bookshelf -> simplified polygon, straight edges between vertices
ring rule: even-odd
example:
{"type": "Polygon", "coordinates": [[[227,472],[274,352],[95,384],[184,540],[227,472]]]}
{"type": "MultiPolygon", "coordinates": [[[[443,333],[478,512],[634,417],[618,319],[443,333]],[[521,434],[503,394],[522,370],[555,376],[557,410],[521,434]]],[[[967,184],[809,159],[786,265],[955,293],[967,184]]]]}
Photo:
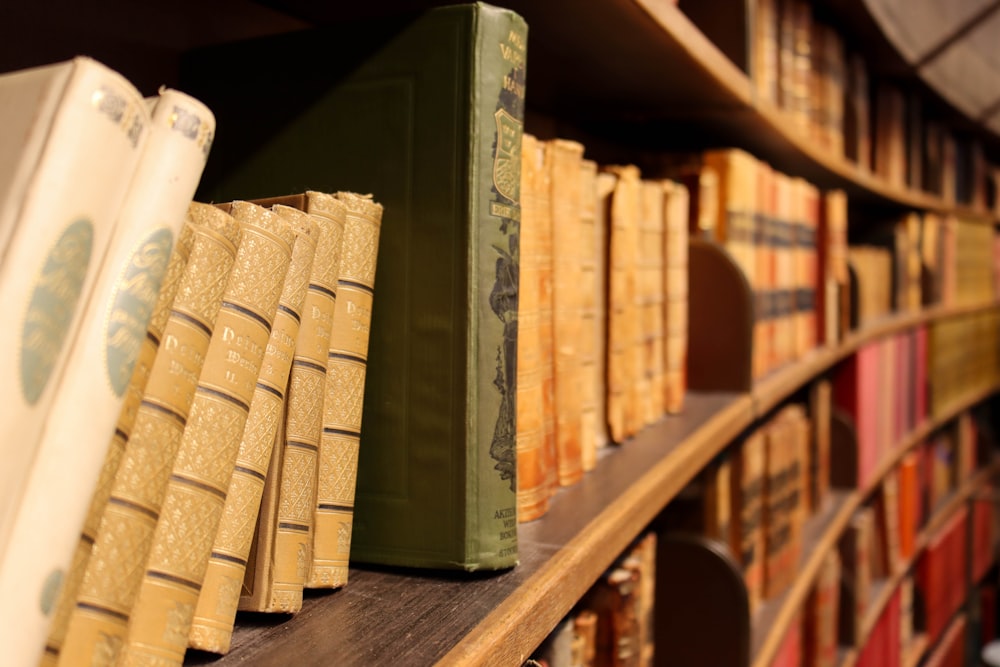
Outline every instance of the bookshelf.
{"type": "MultiPolygon", "coordinates": [[[[603,451],[599,466],[578,484],[560,491],[545,518],[519,526],[520,566],[501,575],[463,575],[358,566],[352,568],[350,585],[332,594],[308,594],[303,611],[293,618],[252,615],[240,617],[230,654],[222,658],[190,651],[185,664],[310,665],[325,656],[338,656],[338,664],[520,665],[629,543],[719,451],[794,394],[868,342],[924,324],[998,308],[994,305],[927,308],[918,313],[890,316],[850,335],[837,346],[820,348],[754,384],[749,393],[689,393],[683,415],[664,418],[621,447],[603,451]]],[[[789,174],[805,177],[821,187],[846,189],[852,202],[958,214],[985,224],[997,223],[987,212],[955,206],[934,195],[890,185],[842,157],[823,151],[797,131],[786,112],[756,97],[750,78],[676,6],[655,0],[497,1],[524,13],[531,28],[528,128],[581,140],[603,161],[655,161],[660,150],[737,144],[789,174]]],[[[62,23],[68,48],[88,49],[148,88],[153,80],[174,84],[178,54],[197,46],[333,22],[340,8],[293,0],[260,3],[230,0],[211,10],[209,20],[189,32],[180,23],[197,3],[181,3],[169,11],[165,36],[148,27],[131,39],[100,45],[104,31],[81,39],[62,23]],[[139,54],[139,64],[128,64],[135,48],[139,54]]],[[[993,387],[956,403],[948,413],[931,418],[897,444],[865,489],[838,492],[806,525],[803,544],[804,559],[789,591],[764,605],[752,620],[751,665],[766,667],[817,575],[823,554],[834,546],[851,516],[904,454],[941,424],[1000,389],[993,387]]],[[[960,503],[981,484],[992,467],[964,485],[949,503],[960,503]]],[[[30,49],[27,57],[45,61],[68,56],[49,46],[30,49]]],[[[367,11],[403,9],[444,3],[389,1],[367,11]]],[[[38,20],[37,10],[17,10],[13,26],[27,26],[38,20]]],[[[30,65],[19,55],[0,59],[4,69],[30,65]]],[[[124,2],[102,0],[101,7],[110,14],[124,10],[124,2]]],[[[870,607],[869,619],[875,619],[888,597],[881,594],[870,607]]],[[[899,581],[890,579],[880,589],[890,593],[899,581]]],[[[855,655],[847,651],[839,665],[851,665],[855,655]]],[[[932,524],[952,509],[951,505],[935,514],[932,524]]],[[[150,22],[164,16],[148,9],[150,22]]],[[[911,664],[923,655],[917,646],[911,664]]]]}

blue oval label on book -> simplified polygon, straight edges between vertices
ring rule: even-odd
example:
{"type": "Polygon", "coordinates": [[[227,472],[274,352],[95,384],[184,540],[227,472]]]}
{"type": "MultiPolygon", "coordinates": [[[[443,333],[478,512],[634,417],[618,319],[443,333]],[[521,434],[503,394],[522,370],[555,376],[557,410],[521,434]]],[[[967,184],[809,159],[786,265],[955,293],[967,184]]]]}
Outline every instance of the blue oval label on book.
{"type": "Polygon", "coordinates": [[[105,339],[106,345],[105,351],[106,367],[109,382],[116,396],[122,397],[128,387],[136,360],[147,330],[147,326],[156,303],[168,264],[173,242],[172,232],[166,228],[158,228],[136,245],[121,271],[110,300],[106,323],[105,339]]]}
{"type": "Polygon", "coordinates": [[[35,283],[24,321],[21,340],[21,381],[24,398],[32,406],[39,400],[51,376],[73,319],[74,312],[80,297],[91,257],[94,233],[92,222],[81,218],[68,226],[50,251],[35,283]]]}
{"type": "Polygon", "coordinates": [[[64,572],[60,569],[55,569],[48,575],[43,583],[39,601],[41,611],[45,616],[49,616],[54,609],[62,588],[64,577],[64,572]]]}

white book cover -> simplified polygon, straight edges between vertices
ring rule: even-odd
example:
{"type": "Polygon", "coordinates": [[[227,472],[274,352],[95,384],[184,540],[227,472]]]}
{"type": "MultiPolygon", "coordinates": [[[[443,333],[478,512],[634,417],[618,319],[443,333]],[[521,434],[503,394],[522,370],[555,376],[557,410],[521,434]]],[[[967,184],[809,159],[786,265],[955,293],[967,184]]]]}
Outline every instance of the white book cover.
{"type": "Polygon", "coordinates": [[[160,288],[173,245],[202,174],[215,129],[214,115],[203,104],[181,92],[163,89],[153,103],[150,133],[118,218],[118,222],[58,388],[18,512],[7,550],[0,553],[0,622],[20,630],[16,641],[7,643],[7,657],[16,665],[36,662],[44,646],[50,616],[64,573],[68,568],[105,455],[160,288]]]}
{"type": "MultiPolygon", "coordinates": [[[[31,113],[36,116],[29,141],[0,141],[9,148],[20,146],[21,150],[0,156],[0,163],[26,164],[7,184],[0,207],[0,229],[9,234],[0,265],[0,301],[9,317],[0,342],[0,450],[4,464],[0,469],[0,554],[4,553],[46,418],[80,322],[148,132],[149,115],[137,90],[124,77],[91,59],[81,58],[25,73],[0,76],[1,134],[7,131],[8,119],[31,113]],[[19,101],[22,77],[48,76],[49,88],[40,98],[29,96],[19,101]]],[[[23,131],[26,125],[14,121],[13,126],[23,131]]]]}

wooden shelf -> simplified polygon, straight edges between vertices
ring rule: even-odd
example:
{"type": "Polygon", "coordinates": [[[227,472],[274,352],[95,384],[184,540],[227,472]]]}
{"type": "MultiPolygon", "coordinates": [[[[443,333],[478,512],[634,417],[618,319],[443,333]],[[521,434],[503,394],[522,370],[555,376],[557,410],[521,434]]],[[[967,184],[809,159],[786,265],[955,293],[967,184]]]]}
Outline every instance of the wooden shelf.
{"type": "Polygon", "coordinates": [[[1000,304],[990,303],[971,306],[954,306],[950,307],[934,306],[915,313],[892,314],[849,334],[839,345],[819,348],[808,353],[795,363],[779,369],[755,383],[752,392],[755,413],[762,418],[800,387],[854,353],[864,344],[935,321],[953,318],[1000,308],[1000,304]]]}
{"type": "Polygon", "coordinates": [[[606,451],[597,468],[579,483],[560,492],[545,518],[519,526],[520,566],[499,575],[471,575],[352,567],[348,586],[332,594],[307,596],[302,612],[289,622],[256,616],[239,618],[231,654],[217,661],[204,655],[192,655],[186,664],[241,664],[251,655],[255,665],[315,664],[326,656],[338,656],[338,665],[406,664],[521,664],[628,544],[710,459],[722,444],[726,444],[753,420],[750,398],[745,395],[690,395],[683,416],[665,418],[622,446],[606,451]]]}
{"type": "MultiPolygon", "coordinates": [[[[190,651],[186,664],[242,664],[251,658],[255,665],[315,664],[321,656],[338,655],[338,665],[367,665],[395,661],[450,665],[521,664],[630,542],[719,451],[796,390],[868,341],[938,319],[994,307],[935,309],[916,314],[892,317],[851,336],[836,348],[819,351],[776,373],[747,394],[689,394],[684,414],[665,418],[622,445],[603,450],[597,468],[576,485],[560,490],[544,518],[519,526],[520,566],[500,574],[464,574],[352,566],[349,585],[338,592],[308,594],[302,612],[293,618],[240,614],[230,654],[222,658],[190,651]]],[[[824,553],[835,544],[853,513],[902,455],[939,425],[990,393],[978,391],[947,413],[916,428],[882,463],[872,484],[858,491],[835,491],[830,502],[806,524],[802,571],[786,594],[765,604],[754,618],[753,665],[767,665],[784,631],[813,584],[824,553]]]]}

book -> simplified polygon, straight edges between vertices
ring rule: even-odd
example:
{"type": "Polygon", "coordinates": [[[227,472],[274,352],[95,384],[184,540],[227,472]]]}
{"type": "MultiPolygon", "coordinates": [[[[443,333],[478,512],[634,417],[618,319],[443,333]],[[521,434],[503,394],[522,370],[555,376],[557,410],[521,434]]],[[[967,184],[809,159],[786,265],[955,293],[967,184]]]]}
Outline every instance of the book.
{"type": "MultiPolygon", "coordinates": [[[[539,141],[532,135],[524,134],[522,138],[521,229],[519,240],[520,253],[517,358],[517,501],[518,521],[535,520],[547,511],[552,493],[545,447],[545,405],[542,380],[545,369],[550,365],[543,353],[541,330],[542,231],[543,225],[539,224],[546,211],[540,209],[544,204],[545,173],[541,170],[539,141]]],[[[591,391],[596,392],[597,386],[592,386],[591,391]]]]}
{"type": "Polygon", "coordinates": [[[608,168],[616,177],[614,192],[611,197],[610,224],[608,239],[608,339],[607,396],[607,417],[611,439],[620,444],[639,430],[637,392],[638,376],[644,372],[640,356],[641,331],[637,301],[637,277],[638,233],[640,197],[640,171],[633,165],[608,168]]]}
{"type": "Polygon", "coordinates": [[[664,274],[664,328],[666,336],[664,347],[664,405],[667,413],[676,414],[683,410],[686,387],[686,377],[688,334],[688,221],[690,202],[689,189],[680,182],[666,181],[665,231],[664,235],[666,268],[664,274]]]}
{"type": "Polygon", "coordinates": [[[375,292],[384,295],[373,308],[352,545],[352,560],[470,570],[512,567],[517,562],[515,425],[516,331],[520,158],[526,59],[526,23],[515,13],[481,4],[430,10],[415,16],[335,26],[188,52],[182,63],[181,83],[211,106],[227,135],[220,137],[203,179],[202,196],[212,200],[271,195],[275,190],[295,191],[305,183],[317,190],[375,192],[384,208],[375,292]],[[247,116],[243,89],[266,90],[283,101],[272,110],[247,116]],[[261,143],[259,136],[273,133],[271,141],[261,143]]]}
{"type": "Polygon", "coordinates": [[[156,358],[108,499],[69,623],[60,657],[60,664],[71,664],[97,652],[113,661],[122,648],[131,611],[139,588],[174,461],[185,428],[208,347],[222,303],[224,289],[240,238],[240,227],[234,219],[211,205],[192,203],[190,210],[195,232],[191,252],[164,330],[160,350],[156,358]]]}
{"type": "MultiPolygon", "coordinates": [[[[587,472],[596,468],[598,448],[605,442],[599,436],[599,423],[604,424],[604,415],[600,409],[601,401],[599,397],[603,392],[603,378],[599,358],[603,352],[599,320],[600,303],[604,297],[599,291],[604,269],[604,258],[600,251],[603,243],[599,236],[603,232],[597,228],[601,217],[598,212],[598,178],[596,161],[583,159],[580,168],[580,184],[581,198],[579,231],[581,248],[580,256],[581,330],[578,345],[580,362],[581,422],[581,454],[583,470],[587,472]]],[[[521,272],[525,271],[523,246],[523,230],[522,226],[521,272]]],[[[524,332],[524,323],[519,314],[519,341],[524,332]]],[[[524,292],[519,293],[519,305],[525,297],[524,292]]],[[[522,364],[519,350],[517,363],[522,364]]],[[[522,408],[519,397],[518,408],[522,408]]]]}
{"type": "Polygon", "coordinates": [[[871,507],[865,507],[854,514],[838,545],[842,573],[838,622],[840,642],[854,644],[861,639],[862,625],[869,602],[872,587],[871,566],[871,552],[874,516],[871,507]]]}
{"type": "Polygon", "coordinates": [[[0,557],[0,580],[5,591],[12,591],[0,605],[0,616],[20,626],[19,640],[32,643],[28,653],[34,657],[42,645],[49,621],[44,609],[52,604],[31,606],[41,613],[27,619],[22,600],[45,597],[44,590],[65,577],[84,518],[125,396],[170,259],[174,239],[183,223],[214,136],[214,118],[204,105],[182,93],[164,89],[156,100],[145,145],[126,195],[76,337],[70,348],[70,356],[50,409],[59,417],[48,420],[23,492],[8,547],[0,557]]]}
{"type": "Polygon", "coordinates": [[[731,473],[733,512],[732,520],[733,527],[732,550],[737,556],[747,587],[749,608],[751,615],[764,599],[765,564],[766,560],[764,516],[766,463],[766,435],[760,428],[748,435],[742,442],[733,460],[733,469],[731,473]]]}
{"type": "Polygon", "coordinates": [[[838,608],[840,600],[840,559],[836,550],[830,550],[824,557],[816,583],[808,599],[805,611],[804,644],[805,664],[817,667],[834,667],[837,663],[838,637],[838,608]]]}
{"type": "Polygon", "coordinates": [[[582,323],[581,246],[580,219],[582,200],[580,173],[584,147],[577,142],[557,139],[545,142],[546,160],[550,175],[550,200],[552,227],[553,325],[555,424],[558,481],[560,486],[569,486],[579,481],[583,473],[581,434],[582,419],[580,378],[581,374],[578,348],[582,323]]]}
{"type": "Polygon", "coordinates": [[[383,207],[369,196],[338,191],[336,198],[344,204],[346,213],[336,302],[328,355],[321,439],[319,451],[317,492],[314,508],[314,531],[312,557],[306,586],[316,588],[337,588],[347,583],[362,423],[362,413],[377,256],[383,207]]]}
{"type": "Polygon", "coordinates": [[[289,613],[299,610],[312,559],[314,515],[318,482],[317,473],[323,426],[328,364],[343,246],[346,209],[343,203],[331,194],[309,191],[301,195],[257,201],[261,205],[279,202],[309,213],[319,226],[319,237],[303,306],[303,317],[296,339],[277,443],[277,451],[273,451],[264,485],[254,544],[249,558],[239,605],[242,610],[289,613]]]}
{"type": "Polygon", "coordinates": [[[181,663],[187,648],[192,620],[216,535],[247,420],[252,413],[257,420],[251,427],[269,431],[279,416],[282,397],[274,395],[273,377],[261,378],[261,369],[289,264],[294,235],[291,225],[277,214],[247,202],[233,202],[231,215],[239,222],[242,234],[211,340],[208,345],[191,408],[164,493],[160,517],[150,543],[149,553],[129,621],[127,640],[120,657],[121,665],[148,665],[159,661],[181,663]]]}
{"type": "MultiPolygon", "coordinates": [[[[12,314],[0,360],[3,382],[0,427],[4,465],[0,471],[0,554],[5,553],[46,421],[112,235],[132,176],[149,132],[149,115],[139,92],[124,77],[92,59],[80,57],[67,62],[0,75],[4,128],[0,136],[0,151],[4,165],[0,172],[0,300],[12,314]]],[[[51,592],[37,602],[49,609],[55,601],[51,592]]]]}
{"type": "Polygon", "coordinates": [[[664,288],[666,284],[665,203],[666,186],[662,180],[643,179],[640,189],[640,215],[638,233],[639,250],[637,272],[638,295],[637,300],[641,330],[641,353],[642,375],[637,386],[640,412],[643,424],[651,424],[665,413],[665,373],[666,315],[664,311],[666,304],[664,288]]]}
{"type": "Polygon", "coordinates": [[[288,378],[294,355],[304,304],[320,231],[319,224],[307,212],[277,204],[270,209],[288,223],[295,234],[287,270],[268,340],[228,489],[191,625],[189,646],[211,652],[226,653],[229,648],[233,626],[259,511],[261,497],[279,424],[284,416],[288,378]]]}

